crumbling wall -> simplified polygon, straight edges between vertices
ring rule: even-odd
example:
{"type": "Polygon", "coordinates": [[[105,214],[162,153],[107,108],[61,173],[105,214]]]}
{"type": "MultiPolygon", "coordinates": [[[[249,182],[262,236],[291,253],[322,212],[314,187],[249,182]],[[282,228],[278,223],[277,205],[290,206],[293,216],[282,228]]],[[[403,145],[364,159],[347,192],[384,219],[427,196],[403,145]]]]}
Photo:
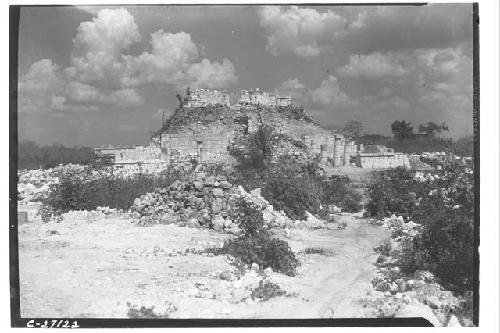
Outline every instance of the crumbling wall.
{"type": "Polygon", "coordinates": [[[103,156],[110,156],[116,164],[120,164],[142,162],[148,162],[152,163],[156,161],[160,161],[162,158],[160,149],[156,147],[152,146],[135,146],[131,147],[114,147],[96,148],[95,150],[96,154],[103,156]]]}
{"type": "Polygon", "coordinates": [[[283,96],[275,95],[265,91],[261,91],[260,88],[249,90],[241,90],[240,94],[240,98],[238,102],[238,106],[255,106],[259,105],[269,107],[283,106],[287,106],[292,105],[292,100],[291,96],[283,96]]]}
{"type": "Polygon", "coordinates": [[[187,99],[186,107],[200,107],[212,105],[213,106],[217,105],[230,106],[230,102],[229,95],[226,90],[206,89],[193,89],[188,96],[187,99]]]}

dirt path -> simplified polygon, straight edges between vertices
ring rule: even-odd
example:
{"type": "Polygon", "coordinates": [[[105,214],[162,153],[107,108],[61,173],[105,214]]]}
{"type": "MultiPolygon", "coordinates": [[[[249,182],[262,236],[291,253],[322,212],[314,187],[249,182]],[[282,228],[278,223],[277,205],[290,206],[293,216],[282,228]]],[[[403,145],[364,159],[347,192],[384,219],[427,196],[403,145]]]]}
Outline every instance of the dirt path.
{"type": "MultiPolygon", "coordinates": [[[[287,239],[295,253],[312,246],[333,250],[335,255],[300,254],[301,267],[296,278],[274,273],[270,278],[288,292],[295,293],[295,297],[277,297],[265,302],[239,299],[239,295],[248,292],[236,281],[226,281],[219,278],[220,272],[233,269],[224,256],[210,256],[183,252],[187,249],[201,249],[221,245],[226,236],[212,231],[165,225],[138,228],[128,220],[119,218],[104,219],[93,222],[78,221],[20,226],[20,263],[21,313],[23,317],[78,317],[125,318],[128,310],[127,302],[140,306],[154,306],[159,309],[175,306],[170,315],[174,318],[295,318],[354,317],[362,315],[362,305],[359,301],[371,287],[370,281],[375,271],[374,263],[376,256],[372,250],[388,236],[386,229],[368,224],[365,220],[349,215],[342,217],[348,224],[347,230],[293,230],[287,239]],[[47,230],[56,230],[58,234],[48,235],[47,230]]],[[[241,280],[258,283],[260,276],[245,276],[241,280]]]]}

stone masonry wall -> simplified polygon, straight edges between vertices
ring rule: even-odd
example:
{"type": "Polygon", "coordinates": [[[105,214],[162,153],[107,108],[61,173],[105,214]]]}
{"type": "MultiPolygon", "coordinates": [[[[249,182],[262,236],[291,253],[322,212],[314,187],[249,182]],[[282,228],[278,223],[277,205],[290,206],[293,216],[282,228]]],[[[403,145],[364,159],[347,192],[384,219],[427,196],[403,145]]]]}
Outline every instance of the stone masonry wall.
{"type": "Polygon", "coordinates": [[[226,129],[212,129],[204,132],[190,132],[171,134],[167,133],[161,134],[161,148],[165,158],[170,163],[195,160],[200,163],[211,163],[226,162],[229,157],[229,150],[228,148],[231,143],[233,136],[233,132],[226,129]]]}
{"type": "Polygon", "coordinates": [[[363,168],[376,169],[387,169],[399,167],[404,167],[409,168],[410,164],[409,159],[407,155],[403,153],[396,153],[393,155],[387,155],[365,154],[360,154],[358,157],[358,165],[363,168]]]}

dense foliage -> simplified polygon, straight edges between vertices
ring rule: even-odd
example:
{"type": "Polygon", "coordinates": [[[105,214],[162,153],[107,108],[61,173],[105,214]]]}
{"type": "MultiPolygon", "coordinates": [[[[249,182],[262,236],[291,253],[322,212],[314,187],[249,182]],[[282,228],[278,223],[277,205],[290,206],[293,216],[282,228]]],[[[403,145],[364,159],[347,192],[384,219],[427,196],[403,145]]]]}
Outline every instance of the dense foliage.
{"type": "Polygon", "coordinates": [[[368,208],[373,215],[381,216],[393,214],[406,216],[410,220],[422,225],[423,231],[405,244],[399,258],[399,264],[405,273],[412,273],[418,270],[429,270],[437,276],[444,287],[459,292],[470,290],[473,282],[474,217],[474,182],[472,170],[464,166],[458,166],[454,169],[449,168],[440,173],[436,172],[418,176],[411,172],[401,169],[397,169],[385,172],[378,176],[369,186],[370,203],[368,208]]]}
{"type": "Polygon", "coordinates": [[[39,146],[35,143],[31,141],[26,141],[18,144],[18,169],[45,169],[54,167],[60,164],[90,164],[94,159],[94,150],[90,147],[66,147],[59,144],[55,144],[48,146],[39,146]]]}

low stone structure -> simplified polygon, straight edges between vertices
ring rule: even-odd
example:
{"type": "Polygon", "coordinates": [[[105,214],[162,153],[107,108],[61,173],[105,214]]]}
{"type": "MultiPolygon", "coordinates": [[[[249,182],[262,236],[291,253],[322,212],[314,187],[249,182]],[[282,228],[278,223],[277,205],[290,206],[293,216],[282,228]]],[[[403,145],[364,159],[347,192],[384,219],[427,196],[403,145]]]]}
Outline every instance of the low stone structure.
{"type": "Polygon", "coordinates": [[[356,163],[359,167],[363,168],[378,169],[387,169],[399,167],[411,168],[409,159],[407,155],[403,153],[395,153],[392,148],[388,148],[384,146],[378,145],[367,145],[363,147],[362,146],[357,155],[357,159],[356,163]]]}
{"type": "Polygon", "coordinates": [[[166,165],[166,159],[161,149],[152,145],[144,147],[145,146],[112,146],[95,148],[96,155],[111,160],[112,163],[124,169],[131,168],[137,168],[138,165],[146,171],[151,168],[158,169],[159,165],[166,165]]]}

